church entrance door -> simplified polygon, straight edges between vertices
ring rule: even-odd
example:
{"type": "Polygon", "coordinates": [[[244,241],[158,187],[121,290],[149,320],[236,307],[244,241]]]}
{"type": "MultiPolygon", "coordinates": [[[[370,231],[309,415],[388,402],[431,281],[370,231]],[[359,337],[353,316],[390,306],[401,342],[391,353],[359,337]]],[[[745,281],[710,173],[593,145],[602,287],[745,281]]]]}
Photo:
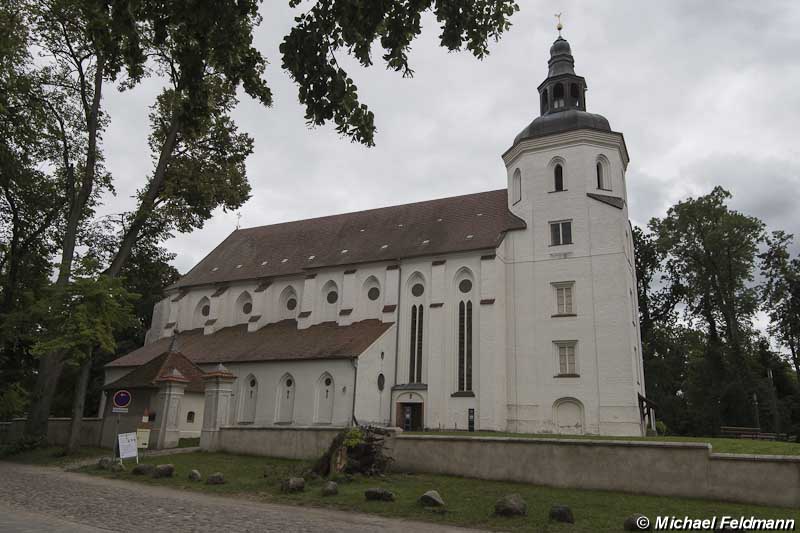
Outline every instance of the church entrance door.
{"type": "Polygon", "coordinates": [[[398,426],[402,428],[405,431],[422,431],[424,427],[423,422],[423,403],[399,403],[397,408],[398,410],[397,416],[398,426]]]}

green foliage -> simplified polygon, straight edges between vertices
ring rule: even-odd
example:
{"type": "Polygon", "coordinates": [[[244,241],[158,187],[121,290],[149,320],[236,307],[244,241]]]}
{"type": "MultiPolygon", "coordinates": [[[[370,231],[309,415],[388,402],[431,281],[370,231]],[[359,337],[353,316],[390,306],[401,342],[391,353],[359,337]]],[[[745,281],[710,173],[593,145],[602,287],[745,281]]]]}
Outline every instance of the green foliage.
{"type": "Polygon", "coordinates": [[[792,258],[788,249],[793,237],[781,231],[774,231],[766,240],[766,248],[760,255],[761,270],[764,281],[761,286],[761,292],[763,299],[763,308],[770,318],[769,331],[778,344],[788,349],[796,374],[800,378],[800,256],[792,258]]]}
{"type": "Polygon", "coordinates": [[[29,400],[27,390],[18,382],[8,385],[0,394],[0,420],[6,420],[23,415],[28,404],[29,400]]]}
{"type": "MultiPolygon", "coordinates": [[[[320,125],[332,120],[340,134],[368,146],[374,145],[375,126],[373,113],[359,101],[357,87],[337,59],[338,52],[353,56],[364,68],[372,65],[372,48],[377,42],[384,51],[382,58],[388,68],[409,76],[414,75],[407,60],[412,41],[422,32],[422,15],[431,10],[440,25],[440,45],[451,51],[468,50],[479,60],[489,53],[489,42],[498,39],[511,26],[510,18],[519,8],[514,0],[431,0],[363,2],[351,0],[318,0],[306,11],[295,18],[295,25],[281,44],[282,64],[299,87],[299,101],[307,107],[305,117],[309,124],[320,125]]],[[[301,0],[290,0],[290,7],[299,7],[301,0]]]]}
{"type": "Polygon", "coordinates": [[[353,448],[364,442],[364,435],[361,429],[357,427],[352,427],[346,431],[344,440],[343,445],[347,448],[353,448]]]}
{"type": "Polygon", "coordinates": [[[34,354],[40,355],[56,352],[64,353],[73,364],[79,365],[98,347],[101,351],[112,352],[116,349],[115,331],[128,326],[133,319],[132,304],[137,297],[125,289],[121,280],[104,276],[89,275],[84,277],[79,276],[63,287],[53,287],[48,296],[39,302],[34,312],[42,318],[43,327],[38,341],[32,350],[34,354]]]}

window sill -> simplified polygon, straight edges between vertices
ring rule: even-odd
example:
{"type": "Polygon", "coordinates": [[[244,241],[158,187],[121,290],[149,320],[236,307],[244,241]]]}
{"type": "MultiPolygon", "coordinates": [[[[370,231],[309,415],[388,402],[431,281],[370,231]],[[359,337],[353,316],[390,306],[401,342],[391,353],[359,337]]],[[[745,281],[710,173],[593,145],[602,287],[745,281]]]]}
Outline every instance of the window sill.
{"type": "Polygon", "coordinates": [[[577,314],[573,313],[568,313],[564,314],[555,314],[551,315],[552,318],[571,317],[577,317],[577,314]]]}
{"type": "Polygon", "coordinates": [[[558,374],[553,376],[555,377],[553,378],[578,378],[581,376],[578,374],[558,374]]]}
{"type": "Polygon", "coordinates": [[[568,246],[574,244],[573,242],[568,242],[570,243],[554,244],[550,244],[549,247],[553,247],[568,246]]]}
{"type": "Polygon", "coordinates": [[[548,191],[549,194],[562,192],[566,192],[569,190],[567,189],[564,189],[560,190],[556,190],[548,191]]]}
{"type": "Polygon", "coordinates": [[[451,397],[475,397],[475,395],[473,391],[458,391],[451,394],[451,397]]]}

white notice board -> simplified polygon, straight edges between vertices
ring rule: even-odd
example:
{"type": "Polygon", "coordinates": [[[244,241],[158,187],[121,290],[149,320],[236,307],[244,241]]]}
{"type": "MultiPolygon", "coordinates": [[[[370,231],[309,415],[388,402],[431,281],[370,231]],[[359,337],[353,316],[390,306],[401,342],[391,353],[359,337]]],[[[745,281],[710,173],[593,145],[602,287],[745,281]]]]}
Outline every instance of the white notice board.
{"type": "Polygon", "coordinates": [[[131,433],[118,434],[119,452],[119,457],[123,459],[126,458],[134,458],[138,457],[136,432],[131,433]]]}

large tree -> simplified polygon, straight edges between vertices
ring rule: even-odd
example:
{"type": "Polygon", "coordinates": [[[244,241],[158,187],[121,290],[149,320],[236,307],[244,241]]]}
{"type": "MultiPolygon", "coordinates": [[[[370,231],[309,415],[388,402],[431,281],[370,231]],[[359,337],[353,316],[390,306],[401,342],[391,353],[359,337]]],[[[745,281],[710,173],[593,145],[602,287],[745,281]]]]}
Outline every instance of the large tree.
{"type": "Polygon", "coordinates": [[[766,250],[760,255],[762,275],[764,279],[762,286],[763,308],[771,320],[768,330],[779,345],[788,349],[791,362],[800,380],[800,256],[792,258],[789,249],[793,237],[781,231],[774,231],[766,240],[766,250]]]}
{"type": "Polygon", "coordinates": [[[664,265],[673,295],[683,306],[685,319],[690,326],[701,329],[705,334],[702,356],[693,367],[702,382],[702,394],[695,398],[693,408],[707,415],[705,430],[715,434],[724,422],[742,424],[749,421],[751,395],[755,392],[748,357],[748,344],[753,333],[752,320],[758,307],[757,292],[752,279],[758,247],[763,238],[763,222],[731,209],[726,205],[731,195],[719,186],[707,195],[687,199],[670,208],[665,218],[652,220],[650,226],[656,237],[657,246],[665,258],[664,265]]]}
{"type": "MultiPolygon", "coordinates": [[[[33,21],[38,45],[49,57],[67,101],[80,111],[83,127],[80,150],[73,150],[67,174],[65,222],[59,241],[61,257],[56,285],[68,285],[77,246],[91,212],[91,201],[112,182],[102,166],[101,137],[109,118],[102,110],[102,94],[112,82],[128,89],[146,75],[160,76],[167,84],[152,107],[150,143],[154,162],[152,171],[145,174],[135,207],[119,231],[119,245],[104,274],[112,278],[120,275],[141,237],[155,227],[165,231],[188,231],[202,225],[216,207],[236,208],[250,196],[243,162],[253,149],[251,138],[239,132],[230,117],[238,88],[265,105],[271,104],[271,93],[263,77],[266,61],[252,45],[254,28],[259,24],[258,0],[196,0],[188,3],[151,0],[49,0],[26,4],[33,21]]],[[[355,85],[336,61],[336,52],[353,55],[364,67],[371,64],[371,46],[379,40],[387,67],[411,75],[406,53],[421,29],[421,16],[432,10],[442,27],[441,44],[450,50],[467,49],[480,59],[488,52],[489,40],[498,38],[510,26],[508,19],[518,8],[513,0],[467,2],[451,0],[364,2],[341,0],[319,0],[295,20],[296,24],[281,46],[283,64],[298,85],[300,98],[307,107],[307,120],[317,126],[333,120],[339,132],[354,141],[373,145],[375,128],[372,114],[358,99],[355,85]]],[[[56,384],[65,361],[63,350],[42,355],[26,432],[36,437],[44,434],[56,384]]],[[[293,8],[302,3],[291,0],[293,8]]]]}

